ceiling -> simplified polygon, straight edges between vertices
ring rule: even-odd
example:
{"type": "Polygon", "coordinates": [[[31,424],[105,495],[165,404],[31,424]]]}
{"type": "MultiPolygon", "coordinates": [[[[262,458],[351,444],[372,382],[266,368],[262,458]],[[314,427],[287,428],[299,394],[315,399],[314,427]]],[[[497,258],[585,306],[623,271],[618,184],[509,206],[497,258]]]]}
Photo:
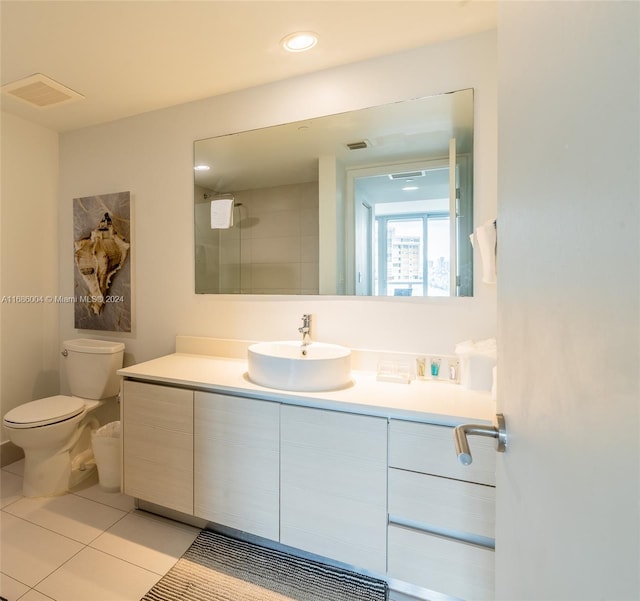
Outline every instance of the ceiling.
{"type": "Polygon", "coordinates": [[[0,5],[1,39],[1,80],[2,86],[39,72],[83,95],[83,100],[39,109],[2,93],[2,109],[49,128],[63,132],[358,61],[496,28],[496,2],[492,0],[450,0],[377,1],[373,0],[259,1],[123,0],[119,1],[47,0],[1,0],[0,5]],[[283,36],[298,30],[310,30],[319,34],[319,42],[310,52],[289,54],[278,45],[283,36]]]}

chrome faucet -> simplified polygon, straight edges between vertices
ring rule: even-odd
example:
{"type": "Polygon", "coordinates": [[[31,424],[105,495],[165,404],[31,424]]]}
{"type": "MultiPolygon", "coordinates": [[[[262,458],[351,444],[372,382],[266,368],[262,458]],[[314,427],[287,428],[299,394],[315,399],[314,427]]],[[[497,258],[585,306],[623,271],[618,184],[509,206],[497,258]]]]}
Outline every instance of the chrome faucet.
{"type": "Polygon", "coordinates": [[[302,347],[308,346],[311,342],[310,331],[311,314],[304,314],[302,317],[303,325],[297,329],[302,335],[302,347]]]}

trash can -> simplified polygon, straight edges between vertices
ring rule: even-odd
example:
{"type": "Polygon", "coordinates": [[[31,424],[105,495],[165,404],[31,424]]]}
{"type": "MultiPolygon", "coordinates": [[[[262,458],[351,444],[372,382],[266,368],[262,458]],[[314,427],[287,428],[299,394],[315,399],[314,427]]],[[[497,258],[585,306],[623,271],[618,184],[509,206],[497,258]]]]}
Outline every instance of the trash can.
{"type": "Polygon", "coordinates": [[[115,421],[107,424],[93,431],[91,435],[91,442],[98,472],[99,482],[100,488],[107,492],[119,492],[121,483],[120,435],[121,427],[121,421],[115,421]]]}

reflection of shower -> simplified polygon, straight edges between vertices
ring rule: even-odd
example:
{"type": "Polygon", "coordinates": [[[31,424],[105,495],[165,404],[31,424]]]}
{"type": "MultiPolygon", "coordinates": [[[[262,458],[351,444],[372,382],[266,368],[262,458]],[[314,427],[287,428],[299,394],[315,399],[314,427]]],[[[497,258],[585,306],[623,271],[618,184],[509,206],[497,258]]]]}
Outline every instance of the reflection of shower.
{"type": "MultiPolygon", "coordinates": [[[[205,192],[203,195],[205,201],[210,201],[211,211],[211,229],[231,229],[234,225],[234,216],[235,208],[243,207],[242,203],[235,203],[235,196],[231,193],[219,193],[209,194],[205,192]],[[214,209],[215,204],[219,205],[214,209]]],[[[240,226],[240,221],[237,225],[240,226]]]]}
{"type": "Polygon", "coordinates": [[[238,207],[238,220],[236,224],[240,229],[247,229],[256,226],[260,220],[256,217],[250,217],[246,208],[242,202],[235,202],[235,197],[233,193],[214,193],[212,194],[204,193],[203,198],[210,201],[228,199],[234,200],[234,210],[238,207]],[[240,207],[244,207],[244,210],[241,210],[240,207]]]}
{"type": "Polygon", "coordinates": [[[203,233],[202,239],[205,252],[204,257],[197,255],[202,265],[203,277],[206,287],[205,292],[226,293],[240,293],[242,289],[242,255],[243,251],[242,238],[242,211],[246,210],[240,202],[236,203],[234,193],[220,193],[213,191],[203,192],[204,205],[203,218],[206,214],[206,229],[203,233]]]}

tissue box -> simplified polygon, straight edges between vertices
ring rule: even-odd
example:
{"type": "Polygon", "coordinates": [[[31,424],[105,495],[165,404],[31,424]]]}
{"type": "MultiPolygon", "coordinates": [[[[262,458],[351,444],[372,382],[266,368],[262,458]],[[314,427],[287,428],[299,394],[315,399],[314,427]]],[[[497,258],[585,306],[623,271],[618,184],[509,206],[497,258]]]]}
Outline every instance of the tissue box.
{"type": "Polygon", "coordinates": [[[493,387],[493,369],[496,364],[496,359],[487,356],[477,355],[470,355],[461,359],[461,385],[471,390],[487,391],[491,391],[493,387]]]}
{"type": "Polygon", "coordinates": [[[465,387],[471,390],[486,391],[492,391],[494,387],[494,368],[497,362],[497,357],[495,339],[488,340],[479,342],[467,341],[460,343],[456,346],[456,353],[460,359],[460,384],[465,387]]]}

